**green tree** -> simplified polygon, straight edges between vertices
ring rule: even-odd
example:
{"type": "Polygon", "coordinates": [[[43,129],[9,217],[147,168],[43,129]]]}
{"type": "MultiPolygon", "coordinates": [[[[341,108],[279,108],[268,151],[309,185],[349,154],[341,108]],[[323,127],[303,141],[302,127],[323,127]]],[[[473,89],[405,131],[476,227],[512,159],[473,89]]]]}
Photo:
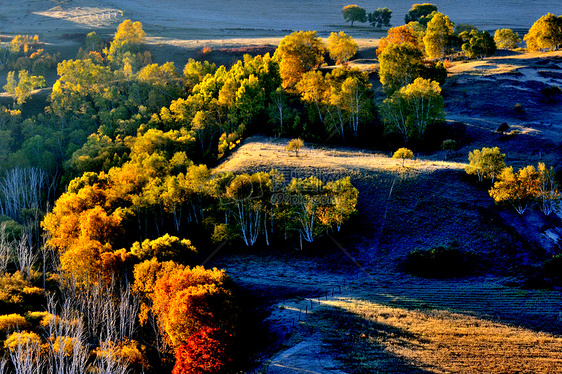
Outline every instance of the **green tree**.
{"type": "Polygon", "coordinates": [[[494,36],[494,40],[498,49],[513,49],[517,48],[519,43],[521,43],[521,39],[517,33],[510,29],[503,28],[505,29],[500,29],[496,30],[494,36]]]}
{"type": "Polygon", "coordinates": [[[279,71],[282,81],[282,87],[292,89],[299,81],[304,73],[315,69],[324,62],[324,55],[326,51],[325,45],[318,35],[316,31],[298,31],[284,37],[281,41],[276,51],[274,56],[279,62],[279,71]]]}
{"type": "Polygon", "coordinates": [[[381,115],[389,132],[397,132],[402,136],[405,143],[407,143],[412,139],[417,139],[422,140],[428,126],[434,123],[444,120],[443,99],[441,95],[441,88],[437,82],[428,80],[421,78],[417,78],[414,82],[396,92],[391,96],[383,101],[381,108],[381,115]]]}
{"type": "Polygon", "coordinates": [[[373,12],[368,14],[368,20],[370,24],[374,27],[378,27],[380,31],[383,27],[390,27],[390,20],[392,15],[392,11],[386,7],[384,8],[378,8],[373,12]]]}
{"type": "Polygon", "coordinates": [[[496,44],[494,40],[490,34],[485,31],[479,32],[473,29],[470,33],[466,32],[462,32],[459,36],[465,42],[462,46],[462,50],[466,53],[464,54],[469,58],[476,58],[483,59],[484,57],[493,55],[496,51],[496,44]]]}
{"type": "Polygon", "coordinates": [[[419,22],[421,18],[430,14],[433,12],[437,12],[438,8],[436,5],[428,3],[424,3],[422,4],[414,4],[407,14],[405,16],[405,23],[407,24],[411,22],[419,22]]]}
{"type": "Polygon", "coordinates": [[[524,37],[524,39],[527,44],[527,49],[531,51],[548,50],[557,50],[562,44],[562,16],[555,16],[554,14],[548,13],[535,22],[529,31],[524,37]]]}
{"type": "Polygon", "coordinates": [[[412,83],[415,79],[421,75],[421,72],[424,67],[422,51],[412,43],[407,42],[402,44],[389,44],[379,56],[380,67],[379,74],[380,80],[387,95],[390,95],[402,87],[412,83]]]}
{"type": "Polygon", "coordinates": [[[473,174],[477,175],[480,182],[482,182],[484,178],[489,179],[494,183],[495,177],[500,174],[505,167],[505,154],[501,154],[499,147],[489,148],[485,147],[480,150],[474,150],[469,153],[469,164],[465,169],[468,174],[473,174]]]}
{"type": "Polygon", "coordinates": [[[431,59],[443,58],[447,52],[449,45],[451,35],[454,33],[454,25],[449,18],[441,13],[436,13],[428,24],[426,32],[423,40],[427,56],[431,59]]]}
{"type": "Polygon", "coordinates": [[[408,159],[412,159],[414,158],[414,154],[412,151],[407,148],[400,148],[393,154],[392,158],[395,159],[401,159],[402,161],[402,167],[404,167],[405,160],[408,159]]]}
{"type": "Polygon", "coordinates": [[[21,105],[27,101],[31,96],[33,90],[43,87],[46,85],[44,77],[40,76],[30,76],[28,70],[20,70],[18,73],[18,79],[16,80],[14,71],[9,72],[7,76],[7,82],[3,88],[13,99],[13,104],[21,105]]]}
{"type": "Polygon", "coordinates": [[[367,14],[365,9],[360,7],[357,5],[348,5],[343,7],[342,12],[344,18],[346,22],[351,22],[352,27],[354,22],[359,22],[363,23],[367,21],[367,14]]]}
{"type": "Polygon", "coordinates": [[[332,32],[330,36],[327,41],[328,43],[328,49],[330,57],[334,61],[345,64],[357,53],[358,45],[353,39],[353,38],[347,35],[342,31],[338,33],[332,32]]]}

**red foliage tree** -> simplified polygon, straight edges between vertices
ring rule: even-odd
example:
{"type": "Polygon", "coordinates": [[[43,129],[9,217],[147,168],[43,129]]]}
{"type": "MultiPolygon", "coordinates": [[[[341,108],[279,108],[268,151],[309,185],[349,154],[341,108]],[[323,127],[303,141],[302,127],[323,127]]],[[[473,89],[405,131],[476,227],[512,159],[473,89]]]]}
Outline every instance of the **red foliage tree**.
{"type": "Polygon", "coordinates": [[[190,336],[188,340],[177,348],[175,356],[176,361],[173,369],[172,374],[204,374],[221,372],[230,364],[230,360],[225,342],[229,340],[222,332],[217,329],[209,327],[204,327],[190,336]]]}

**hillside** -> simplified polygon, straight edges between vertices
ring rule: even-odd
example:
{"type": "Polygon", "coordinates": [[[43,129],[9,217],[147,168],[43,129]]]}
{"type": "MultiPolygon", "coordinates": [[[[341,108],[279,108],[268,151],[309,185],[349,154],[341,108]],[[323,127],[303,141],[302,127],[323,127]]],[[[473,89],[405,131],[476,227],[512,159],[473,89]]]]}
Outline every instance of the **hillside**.
{"type": "Polygon", "coordinates": [[[533,372],[560,372],[561,338],[551,334],[562,327],[562,320],[559,315],[562,298],[559,292],[523,290],[513,286],[519,282],[515,268],[534,259],[528,244],[504,223],[486,192],[465,176],[462,163],[426,159],[421,155],[401,169],[400,162],[383,155],[356,150],[307,147],[300,158],[290,156],[284,151],[285,139],[250,138],[220,167],[219,171],[252,171],[276,168],[291,177],[315,176],[319,177],[348,176],[359,190],[358,214],[346,239],[331,236],[313,253],[288,248],[284,251],[249,253],[234,249],[221,251],[210,263],[225,268],[235,281],[264,303],[265,312],[272,314],[267,322],[281,344],[295,345],[271,361],[268,373],[285,373],[283,366],[315,371],[319,366],[339,368],[345,372],[369,372],[377,365],[386,372],[454,372],[477,372],[484,362],[490,373],[510,372],[527,369],[533,372]],[[400,262],[410,250],[448,244],[456,241],[461,249],[475,253],[480,267],[469,278],[433,280],[409,276],[400,270],[400,262]],[[531,342],[541,342],[540,357],[526,349],[531,342]],[[323,359],[310,361],[310,350],[323,359]],[[315,314],[309,318],[304,318],[311,308],[315,314]],[[489,353],[478,358],[484,349],[489,353]],[[492,352],[503,352],[498,357],[492,352]]]}

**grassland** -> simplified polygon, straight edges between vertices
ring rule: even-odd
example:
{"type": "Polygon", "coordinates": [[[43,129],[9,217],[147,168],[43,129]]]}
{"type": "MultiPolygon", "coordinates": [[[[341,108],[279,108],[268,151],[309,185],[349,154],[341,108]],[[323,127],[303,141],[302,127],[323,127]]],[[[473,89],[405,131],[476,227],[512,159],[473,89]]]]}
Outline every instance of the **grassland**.
{"type": "MultiPolygon", "coordinates": [[[[255,302],[257,315],[265,316],[267,348],[260,347],[253,363],[256,372],[283,373],[302,372],[393,373],[562,373],[562,297],[559,290],[522,290],[521,267],[533,267],[544,253],[538,244],[544,239],[546,222],[528,222],[494,206],[486,191],[462,172],[469,150],[498,145],[507,155],[508,163],[518,166],[544,161],[560,168],[562,104],[541,102],[540,87],[562,84],[562,78],[553,74],[562,68],[562,51],[545,55],[509,53],[481,61],[453,63],[444,91],[448,120],[466,123],[467,135],[456,154],[422,154],[402,167],[388,155],[355,149],[307,146],[301,157],[291,157],[283,150],[287,139],[250,138],[217,170],[248,171],[279,169],[289,178],[314,175],[326,178],[349,176],[360,191],[359,213],[345,233],[323,238],[313,251],[297,251],[298,244],[288,248],[250,252],[233,247],[220,251],[210,264],[224,268],[255,302]],[[446,280],[423,279],[402,273],[400,263],[410,250],[445,245],[455,241],[463,251],[471,251],[481,260],[471,277],[446,280]],[[494,132],[503,121],[521,133],[509,137],[494,132]],[[523,113],[513,111],[517,102],[526,106],[523,113]]],[[[175,61],[179,68],[189,59],[211,57],[215,62],[229,64],[250,48],[256,53],[273,49],[284,35],[298,29],[318,29],[323,37],[334,31],[344,30],[359,41],[361,64],[368,69],[374,64],[374,49],[384,33],[369,28],[344,25],[339,12],[342,4],[333,1],[298,3],[290,1],[271,7],[268,2],[248,1],[244,10],[237,1],[190,2],[171,0],[159,3],[162,11],[154,12],[153,3],[141,1],[98,1],[95,6],[85,0],[27,1],[3,4],[1,33],[8,35],[38,33],[48,48],[62,52],[62,58],[73,58],[87,32],[94,30],[108,38],[124,18],[143,21],[155,62],[175,61]],[[211,47],[211,55],[202,56],[202,47],[211,47]]],[[[486,11],[486,7],[499,7],[498,3],[475,0],[443,5],[441,10],[458,23],[468,22],[487,30],[503,27],[526,29],[545,12],[562,13],[560,2],[544,1],[486,11]]],[[[400,23],[411,2],[380,3],[395,10],[393,24],[400,23]]]]}

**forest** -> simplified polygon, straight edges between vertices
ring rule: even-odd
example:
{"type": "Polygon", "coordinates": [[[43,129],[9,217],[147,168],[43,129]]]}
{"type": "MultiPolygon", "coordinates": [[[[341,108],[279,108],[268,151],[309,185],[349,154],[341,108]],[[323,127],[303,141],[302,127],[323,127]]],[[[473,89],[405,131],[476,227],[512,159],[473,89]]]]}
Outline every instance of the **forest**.
{"type": "MultiPolygon", "coordinates": [[[[358,68],[351,63],[361,47],[342,30],[322,39],[316,31],[295,31],[282,38],[274,53],[247,55],[228,66],[191,58],[185,66],[154,63],[141,21],[123,20],[109,40],[92,31],[86,34],[76,58],[61,60],[59,53],[46,51],[38,35],[15,35],[0,46],[0,67],[8,76],[3,89],[12,102],[0,111],[0,373],[231,373],[249,370],[244,345],[253,338],[247,330],[244,301],[239,298],[240,288],[225,271],[205,264],[220,248],[247,253],[296,251],[318,253],[330,237],[346,238],[356,221],[362,192],[348,174],[298,175],[279,168],[236,173],[219,169],[252,135],[286,140],[286,156],[295,160],[304,159],[308,148],[317,145],[393,153],[403,171],[415,154],[454,153],[466,139],[464,126],[446,121],[443,88],[454,61],[482,60],[504,49],[547,54],[562,47],[562,17],[548,13],[536,21],[522,38],[512,29],[499,29],[493,35],[468,24],[455,24],[433,4],[415,4],[401,26],[390,27],[391,12],[387,7],[368,13],[351,5],[342,9],[345,21],[367,22],[379,29],[388,28],[376,51],[377,67],[358,68]],[[49,92],[44,105],[37,99],[38,92],[49,92]],[[47,88],[48,76],[56,71],[56,81],[47,88]]],[[[536,207],[547,218],[559,209],[559,166],[540,163],[514,169],[498,147],[471,150],[466,167],[467,178],[499,206],[513,208],[519,216],[536,207]]],[[[541,259],[540,275],[552,287],[562,286],[562,253],[550,253],[541,259]]],[[[436,265],[427,256],[439,256],[440,250],[455,255],[454,245],[429,253],[413,252],[404,265],[405,271],[424,273],[436,265]]],[[[539,95],[546,101],[557,102],[562,95],[560,86],[544,87],[539,95]]]]}

